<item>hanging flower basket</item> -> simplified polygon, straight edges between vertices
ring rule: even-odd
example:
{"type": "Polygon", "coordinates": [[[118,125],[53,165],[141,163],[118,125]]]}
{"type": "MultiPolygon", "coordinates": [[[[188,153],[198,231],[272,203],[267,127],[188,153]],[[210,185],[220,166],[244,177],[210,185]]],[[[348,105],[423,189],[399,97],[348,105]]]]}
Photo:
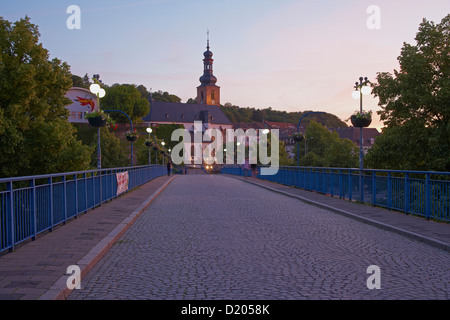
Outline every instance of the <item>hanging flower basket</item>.
{"type": "Polygon", "coordinates": [[[144,142],[146,146],[151,147],[152,147],[153,143],[153,142],[147,140],[144,142]]]}
{"type": "Polygon", "coordinates": [[[304,138],[302,134],[300,133],[294,133],[289,136],[296,142],[301,142],[303,139],[304,138]]]}
{"type": "Polygon", "coordinates": [[[154,145],[153,148],[153,150],[157,151],[159,149],[158,146],[154,145]]]}
{"type": "Polygon", "coordinates": [[[96,127],[104,127],[108,125],[113,128],[117,128],[116,124],[114,122],[110,117],[108,114],[107,114],[102,110],[95,110],[95,111],[88,113],[85,114],[85,118],[87,119],[91,126],[96,127]]]}
{"type": "Polygon", "coordinates": [[[362,112],[356,111],[350,118],[351,122],[354,127],[367,127],[371,124],[372,120],[372,111],[367,112],[363,111],[362,112]]]}
{"type": "Polygon", "coordinates": [[[138,132],[137,134],[136,129],[132,130],[134,131],[128,131],[124,133],[125,136],[127,140],[132,142],[137,140],[138,136],[138,132]]]}
{"type": "Polygon", "coordinates": [[[94,117],[92,118],[88,118],[88,120],[91,126],[96,127],[105,127],[107,123],[107,120],[100,117],[94,117]]]}

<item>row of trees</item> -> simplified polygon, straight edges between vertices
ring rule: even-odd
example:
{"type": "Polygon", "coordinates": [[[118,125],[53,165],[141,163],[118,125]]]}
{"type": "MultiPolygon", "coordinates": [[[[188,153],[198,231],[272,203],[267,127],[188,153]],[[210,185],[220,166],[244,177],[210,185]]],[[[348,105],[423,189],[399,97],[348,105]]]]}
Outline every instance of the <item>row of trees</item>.
{"type": "MultiPolygon", "coordinates": [[[[225,105],[221,106],[221,109],[230,120],[232,122],[242,122],[246,123],[267,121],[272,122],[280,122],[297,124],[300,119],[305,113],[309,112],[308,110],[300,112],[290,112],[274,110],[271,107],[263,109],[258,109],[246,107],[244,108],[232,105],[231,103],[225,103],[225,105]]],[[[324,125],[330,128],[347,127],[347,124],[333,114],[327,113],[321,113],[319,114],[313,114],[302,120],[302,124],[306,125],[310,122],[315,121],[324,125]]]]}

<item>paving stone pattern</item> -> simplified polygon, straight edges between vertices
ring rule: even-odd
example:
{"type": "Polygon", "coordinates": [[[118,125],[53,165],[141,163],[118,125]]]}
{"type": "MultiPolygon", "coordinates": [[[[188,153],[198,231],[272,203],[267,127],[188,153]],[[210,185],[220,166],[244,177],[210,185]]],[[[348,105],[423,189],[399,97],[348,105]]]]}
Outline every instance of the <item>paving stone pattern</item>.
{"type": "Polygon", "coordinates": [[[378,228],[232,178],[214,175],[181,175],[170,184],[81,282],[81,289],[72,292],[68,299],[138,299],[179,300],[184,299],[207,300],[228,299],[237,300],[248,299],[295,300],[309,299],[449,299],[450,267],[450,253],[395,233],[378,228]],[[381,289],[368,290],[366,283],[370,274],[366,273],[369,265],[378,265],[381,271],[381,289]]]}

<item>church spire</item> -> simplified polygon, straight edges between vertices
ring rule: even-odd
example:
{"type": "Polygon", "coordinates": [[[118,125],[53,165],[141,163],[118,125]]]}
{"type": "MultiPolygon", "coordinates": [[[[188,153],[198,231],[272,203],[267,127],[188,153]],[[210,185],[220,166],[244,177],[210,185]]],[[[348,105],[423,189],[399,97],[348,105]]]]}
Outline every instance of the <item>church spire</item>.
{"type": "Polygon", "coordinates": [[[203,53],[204,57],[203,61],[204,67],[203,75],[199,79],[201,84],[197,89],[197,100],[199,104],[205,104],[220,105],[220,87],[216,86],[217,78],[213,74],[213,60],[212,58],[213,54],[210,50],[209,29],[207,31],[207,44],[206,48],[207,50],[203,53]]]}
{"type": "Polygon", "coordinates": [[[204,66],[204,70],[203,74],[200,78],[200,81],[202,85],[213,85],[216,83],[217,79],[213,74],[213,62],[214,60],[212,58],[213,54],[210,50],[209,41],[209,29],[207,32],[207,51],[204,52],[204,60],[203,58],[204,66]]]}

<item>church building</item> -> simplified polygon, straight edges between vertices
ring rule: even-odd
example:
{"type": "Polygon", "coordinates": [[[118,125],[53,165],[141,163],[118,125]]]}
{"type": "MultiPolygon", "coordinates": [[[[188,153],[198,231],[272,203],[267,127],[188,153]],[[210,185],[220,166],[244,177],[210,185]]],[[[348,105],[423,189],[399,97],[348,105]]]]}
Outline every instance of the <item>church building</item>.
{"type": "MultiPolygon", "coordinates": [[[[217,79],[213,74],[213,61],[208,38],[207,45],[207,49],[204,53],[203,66],[203,75],[199,78],[200,84],[197,88],[197,104],[185,103],[177,103],[150,101],[150,110],[149,114],[142,118],[143,122],[152,127],[165,124],[182,124],[191,134],[193,143],[194,121],[202,121],[202,129],[203,133],[207,129],[219,129],[224,135],[225,129],[232,129],[233,125],[220,108],[220,87],[216,85],[217,79]]],[[[203,147],[210,143],[205,141],[203,147]]]]}

